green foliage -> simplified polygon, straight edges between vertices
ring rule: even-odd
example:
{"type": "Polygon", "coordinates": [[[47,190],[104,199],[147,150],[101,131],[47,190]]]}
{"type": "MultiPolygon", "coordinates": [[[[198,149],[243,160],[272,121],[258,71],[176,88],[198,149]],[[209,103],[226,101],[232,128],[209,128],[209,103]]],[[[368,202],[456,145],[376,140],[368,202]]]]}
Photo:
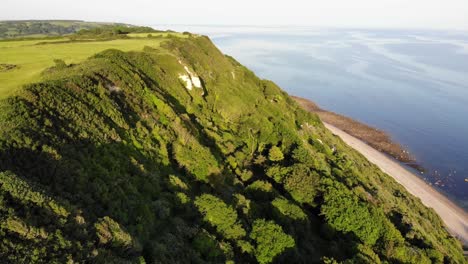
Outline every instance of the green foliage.
{"type": "Polygon", "coordinates": [[[156,30],[150,27],[136,26],[123,25],[119,25],[107,25],[86,29],[82,29],[75,33],[75,34],[70,37],[74,39],[98,38],[114,38],[125,37],[131,33],[158,33],[163,31],[156,30]]]}
{"type": "Polygon", "coordinates": [[[283,153],[282,153],[281,149],[276,146],[274,146],[269,150],[269,154],[268,157],[270,161],[280,161],[284,159],[283,153]]]}
{"type": "Polygon", "coordinates": [[[249,263],[317,263],[321,261],[353,263],[393,262],[398,263],[465,263],[460,243],[447,233],[440,218],[389,177],[329,133],[315,116],[304,111],[274,83],[260,79],[232,58],[224,55],[206,37],[190,34],[145,32],[125,34],[128,28],[109,28],[103,31],[96,30],[70,39],[55,39],[1,42],[0,56],[18,67],[0,73],[8,77],[0,89],[19,92],[0,101],[0,257],[4,263],[186,263],[224,262],[249,263]],[[185,73],[185,66],[202,80],[203,87],[187,90],[178,76],[185,73]],[[65,60],[54,68],[53,59],[70,58],[65,60]],[[336,146],[336,152],[330,151],[330,146],[336,146]]]}
{"type": "Polygon", "coordinates": [[[274,195],[274,191],[275,191],[271,183],[270,183],[266,181],[258,180],[247,186],[246,190],[249,195],[253,197],[257,200],[267,200],[273,197],[274,195]]]}
{"type": "Polygon", "coordinates": [[[303,221],[307,219],[307,216],[300,207],[296,205],[288,200],[284,198],[276,198],[276,199],[272,201],[272,204],[277,211],[283,216],[294,220],[303,221]]]}
{"type": "Polygon", "coordinates": [[[129,248],[132,243],[132,239],[130,235],[121,228],[119,224],[112,219],[106,216],[106,217],[98,219],[94,226],[96,230],[96,234],[98,238],[99,244],[108,244],[114,247],[129,248]]]}
{"type": "Polygon", "coordinates": [[[66,63],[63,60],[59,59],[55,59],[54,61],[55,65],[55,69],[59,69],[57,70],[63,69],[67,67],[66,63]]]}
{"type": "Polygon", "coordinates": [[[332,183],[332,186],[327,186],[324,196],[324,203],[321,208],[321,212],[325,217],[328,223],[337,230],[345,232],[353,232],[360,240],[369,245],[374,245],[382,233],[382,223],[381,216],[377,213],[377,209],[363,203],[340,183],[332,183]]]}
{"type": "Polygon", "coordinates": [[[191,139],[185,144],[176,144],[173,146],[174,152],[174,156],[180,166],[186,169],[186,171],[194,175],[196,179],[207,182],[210,175],[219,173],[218,163],[211,153],[209,149],[201,145],[196,141],[191,139]]]}
{"type": "Polygon", "coordinates": [[[238,221],[238,217],[236,211],[232,208],[227,205],[221,200],[213,195],[207,194],[203,194],[195,199],[195,204],[202,215],[204,220],[214,226],[218,232],[228,239],[238,239],[243,237],[247,234],[238,221]]]}
{"type": "Polygon", "coordinates": [[[235,194],[234,196],[236,203],[236,209],[241,212],[244,214],[242,215],[248,216],[250,215],[251,205],[251,201],[241,194],[235,194]]]}
{"type": "Polygon", "coordinates": [[[284,181],[291,172],[291,168],[287,167],[277,166],[272,166],[268,168],[266,174],[276,182],[279,183],[285,182],[284,181]]]}
{"type": "Polygon", "coordinates": [[[320,177],[314,170],[310,170],[307,166],[300,164],[296,164],[291,167],[291,171],[288,175],[283,181],[285,188],[297,202],[311,204],[309,205],[314,205],[313,201],[316,195],[320,177]]]}
{"type": "Polygon", "coordinates": [[[14,94],[25,85],[35,82],[41,81],[45,72],[51,72],[47,69],[54,66],[54,59],[61,59],[69,65],[79,63],[97,53],[110,48],[117,48],[124,51],[137,50],[142,50],[145,46],[152,47],[159,46],[163,38],[143,39],[132,39],[134,38],[120,39],[81,40],[74,42],[66,38],[52,39],[0,42],[0,57],[2,61],[6,61],[11,65],[17,65],[6,72],[0,71],[0,81],[2,85],[0,87],[0,99],[14,94]]]}
{"type": "Polygon", "coordinates": [[[12,197],[19,200],[33,204],[40,207],[46,208],[52,213],[59,217],[64,218],[68,217],[70,213],[69,213],[67,209],[57,203],[55,200],[40,192],[33,190],[26,181],[21,179],[17,176],[9,172],[0,173],[0,184],[3,191],[8,193],[12,197]]]}
{"type": "Polygon", "coordinates": [[[174,175],[169,175],[169,180],[170,186],[176,190],[180,190],[185,191],[189,190],[189,188],[188,186],[181,178],[174,175]]]}
{"type": "Polygon", "coordinates": [[[314,205],[313,201],[318,191],[318,186],[320,181],[320,177],[318,173],[306,165],[301,163],[297,163],[290,167],[273,166],[268,168],[267,173],[268,176],[275,180],[275,182],[283,184],[284,187],[295,200],[300,203],[306,203],[312,205],[314,205]]]}
{"type": "Polygon", "coordinates": [[[352,258],[345,261],[343,262],[346,263],[362,263],[374,264],[378,264],[382,263],[379,257],[370,247],[360,244],[357,247],[357,249],[358,253],[352,258]]]}
{"type": "Polygon", "coordinates": [[[81,21],[67,20],[45,20],[37,21],[32,20],[28,21],[0,21],[0,39],[4,38],[33,37],[55,36],[71,34],[76,32],[82,30],[106,26],[113,27],[117,25],[122,28],[123,24],[109,23],[97,23],[81,21]]]}
{"type": "Polygon", "coordinates": [[[196,250],[202,254],[206,259],[211,260],[213,261],[218,259],[218,261],[220,257],[224,256],[223,252],[219,247],[219,245],[214,236],[210,235],[207,231],[203,230],[201,231],[194,239],[192,243],[193,246],[195,250],[196,250]]]}
{"type": "Polygon", "coordinates": [[[271,263],[275,257],[283,253],[286,249],[294,247],[295,245],[294,239],[289,235],[285,234],[280,226],[271,221],[267,221],[263,219],[258,219],[253,224],[252,231],[249,236],[256,242],[255,255],[256,258],[259,263],[271,263]]]}

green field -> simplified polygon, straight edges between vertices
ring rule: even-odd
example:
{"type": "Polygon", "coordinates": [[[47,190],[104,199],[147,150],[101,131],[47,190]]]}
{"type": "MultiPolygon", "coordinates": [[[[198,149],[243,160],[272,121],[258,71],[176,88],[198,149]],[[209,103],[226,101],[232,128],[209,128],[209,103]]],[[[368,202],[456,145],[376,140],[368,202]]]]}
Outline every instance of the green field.
{"type": "MultiPolygon", "coordinates": [[[[0,64],[17,65],[14,69],[6,71],[0,72],[0,99],[12,94],[26,84],[40,80],[42,71],[54,65],[54,60],[59,59],[63,60],[67,64],[80,62],[93,55],[101,51],[108,49],[118,49],[123,51],[142,50],[144,46],[158,47],[169,33],[153,34],[153,38],[145,38],[149,34],[143,33],[139,33],[132,39],[124,39],[97,41],[81,42],[53,43],[67,41],[67,38],[48,40],[38,40],[8,41],[0,42],[0,64]],[[46,42],[51,44],[38,44],[46,42]]],[[[171,33],[171,35],[179,37],[185,36],[179,33],[171,33]]]]}

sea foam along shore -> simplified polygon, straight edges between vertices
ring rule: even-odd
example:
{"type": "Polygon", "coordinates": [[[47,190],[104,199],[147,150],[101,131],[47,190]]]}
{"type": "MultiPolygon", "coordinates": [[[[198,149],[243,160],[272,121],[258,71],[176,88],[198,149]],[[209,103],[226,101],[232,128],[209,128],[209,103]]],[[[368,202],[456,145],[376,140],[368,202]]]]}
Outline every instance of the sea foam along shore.
{"type": "Polygon", "coordinates": [[[427,206],[434,209],[442,219],[446,225],[449,232],[460,240],[465,246],[468,245],[468,214],[461,208],[456,205],[443,195],[434,189],[416,175],[412,173],[396,161],[382,153],[360,140],[332,125],[324,123],[325,127],[338,136],[347,144],[365,156],[369,161],[377,166],[382,170],[389,175],[406,188],[408,192],[421,199],[422,203],[427,206]]]}

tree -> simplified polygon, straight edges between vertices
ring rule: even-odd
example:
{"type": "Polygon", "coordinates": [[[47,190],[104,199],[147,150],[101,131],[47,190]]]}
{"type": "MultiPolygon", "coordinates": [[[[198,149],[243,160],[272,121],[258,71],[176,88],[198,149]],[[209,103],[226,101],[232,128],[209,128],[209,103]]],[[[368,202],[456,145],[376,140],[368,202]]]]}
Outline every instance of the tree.
{"type": "Polygon", "coordinates": [[[353,195],[353,193],[342,184],[334,182],[332,186],[327,186],[324,195],[324,203],[321,208],[322,214],[330,225],[337,230],[345,232],[352,232],[362,241],[367,245],[374,245],[381,234],[384,223],[382,219],[383,215],[378,213],[377,209],[369,206],[358,200],[357,196],[353,195]]]}
{"type": "Polygon", "coordinates": [[[106,244],[110,243],[112,246],[126,248],[130,248],[132,244],[132,237],[120,227],[120,225],[108,216],[103,217],[105,218],[100,218],[94,225],[98,239],[100,244],[106,244]]]}
{"type": "Polygon", "coordinates": [[[249,236],[257,243],[254,253],[256,258],[258,262],[262,264],[267,263],[271,263],[275,257],[279,255],[284,252],[287,248],[291,248],[295,246],[295,242],[293,238],[289,235],[284,233],[282,228],[273,221],[267,221],[263,219],[257,219],[253,224],[252,231],[249,236]]]}
{"type": "Polygon", "coordinates": [[[269,160],[272,161],[280,161],[284,159],[284,156],[281,150],[277,146],[273,146],[269,151],[269,160]]]}
{"type": "Polygon", "coordinates": [[[290,167],[291,171],[283,181],[284,186],[285,188],[297,202],[303,203],[307,203],[312,205],[317,192],[317,188],[319,183],[320,177],[316,172],[311,170],[306,166],[302,164],[296,164],[290,167]]]}
{"type": "Polygon", "coordinates": [[[302,221],[307,219],[307,216],[301,208],[288,200],[282,197],[281,198],[277,198],[272,201],[273,206],[278,212],[282,217],[285,217],[290,219],[302,221]]]}
{"type": "Polygon", "coordinates": [[[237,219],[238,215],[234,209],[227,205],[220,199],[212,195],[208,194],[203,194],[195,199],[195,204],[200,212],[204,217],[203,219],[215,227],[217,231],[221,234],[226,238],[231,239],[237,239],[243,237],[246,233],[237,219]]]}

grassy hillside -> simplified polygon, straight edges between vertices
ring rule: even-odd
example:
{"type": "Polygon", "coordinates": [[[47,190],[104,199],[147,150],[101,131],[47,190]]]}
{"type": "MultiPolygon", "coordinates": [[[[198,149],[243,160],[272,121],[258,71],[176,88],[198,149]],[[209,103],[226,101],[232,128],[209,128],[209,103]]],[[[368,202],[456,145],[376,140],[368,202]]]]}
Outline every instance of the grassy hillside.
{"type": "MultiPolygon", "coordinates": [[[[192,35],[155,38],[141,38],[130,48],[124,45],[105,50],[101,39],[95,54],[86,60],[61,62],[43,72],[39,80],[0,101],[0,258],[6,262],[47,263],[84,262],[111,263],[337,263],[465,263],[460,243],[444,229],[441,219],[388,176],[328,132],[317,117],[303,110],[284,92],[272,82],[260,79],[232,58],[224,55],[205,37],[192,35]]],[[[69,54],[62,49],[81,50],[83,43],[48,44],[43,47],[55,47],[55,53],[69,54]]],[[[15,64],[9,60],[2,63],[15,64]]]]}
{"type": "MultiPolygon", "coordinates": [[[[8,41],[0,42],[0,65],[12,65],[15,67],[8,69],[0,70],[0,98],[3,98],[14,93],[24,85],[30,83],[39,81],[44,70],[55,65],[56,60],[61,60],[68,64],[76,64],[93,55],[104,50],[113,48],[124,51],[141,50],[146,46],[155,48],[159,46],[162,41],[167,40],[167,36],[184,36],[176,33],[152,33],[152,38],[142,38],[136,34],[135,38],[97,39],[73,40],[68,37],[53,39],[41,39],[22,41],[8,41]]],[[[147,36],[148,32],[143,35],[147,36]]]]}

